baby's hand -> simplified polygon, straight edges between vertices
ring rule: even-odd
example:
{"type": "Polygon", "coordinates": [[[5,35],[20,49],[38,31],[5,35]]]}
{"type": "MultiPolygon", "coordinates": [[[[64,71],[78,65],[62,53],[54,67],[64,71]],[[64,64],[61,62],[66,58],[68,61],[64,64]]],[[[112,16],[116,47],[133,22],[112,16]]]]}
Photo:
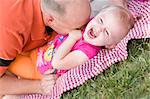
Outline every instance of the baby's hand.
{"type": "Polygon", "coordinates": [[[73,30],[69,33],[69,37],[70,37],[76,40],[79,40],[82,36],[81,30],[73,30]]]}

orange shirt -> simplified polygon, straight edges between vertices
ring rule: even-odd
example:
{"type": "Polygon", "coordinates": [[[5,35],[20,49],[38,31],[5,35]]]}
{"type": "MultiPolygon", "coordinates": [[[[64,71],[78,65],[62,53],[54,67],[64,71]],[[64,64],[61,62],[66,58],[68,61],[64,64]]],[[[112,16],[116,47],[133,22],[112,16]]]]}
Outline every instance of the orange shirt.
{"type": "Polygon", "coordinates": [[[40,0],[0,0],[0,58],[7,60],[10,60],[15,58],[18,53],[21,54],[19,53],[25,52],[38,47],[46,43],[47,39],[47,35],[45,32],[45,26],[43,22],[40,6],[40,0]]]}

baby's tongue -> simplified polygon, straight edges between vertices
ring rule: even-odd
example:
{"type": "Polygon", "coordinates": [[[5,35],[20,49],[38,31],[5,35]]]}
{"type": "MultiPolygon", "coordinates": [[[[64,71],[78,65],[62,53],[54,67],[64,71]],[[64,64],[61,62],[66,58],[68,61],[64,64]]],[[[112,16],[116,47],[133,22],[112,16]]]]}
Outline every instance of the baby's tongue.
{"type": "Polygon", "coordinates": [[[96,37],[94,33],[93,29],[90,29],[88,32],[88,36],[93,39],[94,38],[96,37]]]}

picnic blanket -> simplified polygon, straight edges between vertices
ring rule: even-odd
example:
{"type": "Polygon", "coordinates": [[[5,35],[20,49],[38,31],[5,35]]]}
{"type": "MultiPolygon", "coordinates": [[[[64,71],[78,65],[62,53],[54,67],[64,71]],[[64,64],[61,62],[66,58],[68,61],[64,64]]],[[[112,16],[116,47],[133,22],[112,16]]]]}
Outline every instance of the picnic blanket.
{"type": "Polygon", "coordinates": [[[135,23],[134,27],[129,33],[114,49],[110,50],[105,49],[101,50],[100,51],[97,56],[96,56],[84,64],[77,67],[68,71],[68,72],[64,74],[58,78],[54,87],[50,94],[50,95],[33,94],[23,95],[22,94],[21,99],[59,99],[63,93],[74,88],[83,84],[89,79],[101,73],[105,70],[107,69],[113,64],[117,62],[123,61],[123,60],[127,59],[128,55],[127,48],[127,44],[129,40],[133,39],[150,38],[150,4],[149,0],[145,0],[145,2],[140,2],[140,0],[130,0],[128,4],[129,8],[130,11],[137,14],[138,15],[142,17],[135,23]]]}

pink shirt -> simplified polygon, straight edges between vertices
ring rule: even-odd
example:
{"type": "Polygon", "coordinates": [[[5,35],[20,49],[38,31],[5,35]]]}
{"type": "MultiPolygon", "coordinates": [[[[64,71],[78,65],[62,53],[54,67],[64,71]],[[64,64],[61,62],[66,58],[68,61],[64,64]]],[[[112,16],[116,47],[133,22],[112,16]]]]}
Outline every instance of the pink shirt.
{"type": "MultiPolygon", "coordinates": [[[[83,52],[90,58],[91,58],[97,54],[100,49],[100,47],[91,45],[92,44],[86,43],[83,39],[82,37],[73,47],[71,51],[75,50],[79,50],[83,52]]],[[[56,50],[68,36],[65,36],[60,35],[56,36],[56,50]]]]}
{"type": "MultiPolygon", "coordinates": [[[[53,55],[57,50],[58,48],[62,43],[68,36],[57,35],[54,40],[54,41],[49,42],[43,50],[43,48],[39,48],[38,50],[38,54],[37,63],[38,68],[42,74],[46,71],[46,70],[51,69],[53,68],[51,64],[51,62],[53,55]]],[[[79,50],[85,53],[89,58],[90,60],[93,57],[99,52],[100,48],[99,46],[94,46],[85,42],[84,41],[82,37],[73,47],[71,51],[75,50],[79,50]]],[[[66,72],[66,70],[57,70],[56,73],[58,75],[60,75],[66,72]]]]}

